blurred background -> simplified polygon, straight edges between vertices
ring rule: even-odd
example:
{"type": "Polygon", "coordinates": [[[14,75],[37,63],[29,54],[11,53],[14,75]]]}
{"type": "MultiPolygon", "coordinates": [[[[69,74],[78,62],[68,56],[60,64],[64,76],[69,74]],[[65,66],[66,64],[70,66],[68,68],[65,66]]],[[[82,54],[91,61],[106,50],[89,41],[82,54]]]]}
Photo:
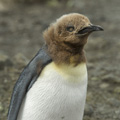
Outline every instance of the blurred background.
{"type": "Polygon", "coordinates": [[[89,38],[88,44],[85,46],[86,51],[89,80],[88,86],[87,101],[85,111],[84,120],[120,120],[120,59],[120,0],[59,0],[0,0],[0,120],[6,120],[6,117],[11,94],[14,84],[18,78],[25,65],[31,60],[43,44],[44,42],[42,35],[43,31],[48,27],[51,22],[53,22],[62,15],[68,13],[75,12],[83,14],[87,16],[93,24],[98,24],[104,28],[104,32],[97,32],[92,34],[89,38]]]}

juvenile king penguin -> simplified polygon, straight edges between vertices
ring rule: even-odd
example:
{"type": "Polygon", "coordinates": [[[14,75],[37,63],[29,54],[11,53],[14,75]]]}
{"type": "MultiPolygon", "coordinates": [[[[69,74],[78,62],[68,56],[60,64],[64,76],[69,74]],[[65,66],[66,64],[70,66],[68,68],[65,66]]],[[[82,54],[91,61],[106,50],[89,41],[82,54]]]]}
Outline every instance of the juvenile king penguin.
{"type": "Polygon", "coordinates": [[[15,85],[12,96],[8,114],[8,120],[82,120],[83,116],[86,97],[87,86],[87,82],[88,78],[87,79],[86,59],[84,53],[84,47],[87,42],[88,36],[94,31],[101,31],[103,30],[100,26],[92,25],[88,18],[80,14],[76,13],[64,15],[55,21],[57,22],[50,25],[48,29],[44,33],[43,35],[46,42],[44,46],[41,48],[37,54],[25,68],[21,74],[18,80],[15,85]]]}

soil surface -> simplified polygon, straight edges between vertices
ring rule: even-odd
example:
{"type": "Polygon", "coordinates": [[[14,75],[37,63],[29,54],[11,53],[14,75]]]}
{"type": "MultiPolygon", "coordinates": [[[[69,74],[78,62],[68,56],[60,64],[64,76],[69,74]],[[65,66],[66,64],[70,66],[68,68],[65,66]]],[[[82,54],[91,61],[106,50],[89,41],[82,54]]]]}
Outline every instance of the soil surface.
{"type": "Polygon", "coordinates": [[[6,117],[9,104],[10,98],[14,84],[18,78],[20,73],[26,65],[34,56],[40,48],[43,45],[44,41],[42,37],[42,33],[49,25],[52,22],[62,15],[67,13],[76,12],[81,13],[85,15],[90,19],[93,24],[99,24],[104,28],[104,32],[93,33],[89,38],[88,44],[86,46],[86,53],[88,70],[89,78],[87,98],[85,112],[84,116],[84,120],[120,120],[120,63],[119,65],[120,59],[120,0],[98,0],[100,1],[92,0],[83,0],[85,1],[80,0],[79,2],[74,4],[70,3],[65,5],[60,4],[52,5],[54,4],[40,5],[42,4],[37,5],[33,4],[34,5],[18,5],[10,7],[6,9],[0,9],[0,120],[6,120],[6,117]]]}

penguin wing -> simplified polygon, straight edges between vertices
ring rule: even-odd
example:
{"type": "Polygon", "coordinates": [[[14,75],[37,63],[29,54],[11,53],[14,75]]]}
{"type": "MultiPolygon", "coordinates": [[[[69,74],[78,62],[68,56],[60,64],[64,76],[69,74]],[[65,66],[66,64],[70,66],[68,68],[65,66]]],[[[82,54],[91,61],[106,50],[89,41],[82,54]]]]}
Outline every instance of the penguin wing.
{"type": "Polygon", "coordinates": [[[17,120],[17,118],[21,104],[22,104],[23,99],[25,96],[27,92],[32,86],[40,74],[43,68],[52,61],[51,57],[48,55],[46,51],[47,51],[47,47],[45,46],[42,48],[41,48],[37,54],[30,62],[25,68],[21,74],[14,87],[12,95],[10,104],[8,112],[8,116],[7,120],[17,120]]]}

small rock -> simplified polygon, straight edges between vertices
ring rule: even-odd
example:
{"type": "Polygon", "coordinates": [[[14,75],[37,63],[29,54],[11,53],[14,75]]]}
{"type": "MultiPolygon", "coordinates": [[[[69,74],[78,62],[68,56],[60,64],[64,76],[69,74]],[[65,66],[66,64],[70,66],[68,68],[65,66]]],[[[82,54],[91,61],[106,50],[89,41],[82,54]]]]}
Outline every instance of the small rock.
{"type": "Polygon", "coordinates": [[[3,107],[0,101],[0,111],[2,112],[3,111],[3,107]]]}
{"type": "Polygon", "coordinates": [[[84,115],[83,120],[91,120],[91,117],[87,116],[85,116],[84,115]]]}
{"type": "Polygon", "coordinates": [[[93,64],[89,62],[88,61],[87,65],[89,69],[93,69],[94,68],[94,64],[93,64]]]}
{"type": "Polygon", "coordinates": [[[120,110],[117,110],[116,109],[115,114],[119,114],[120,116],[120,110]]]}
{"type": "Polygon", "coordinates": [[[13,60],[15,61],[15,64],[22,66],[24,66],[28,63],[28,59],[21,53],[18,53],[18,54],[14,56],[13,60]]]}
{"type": "Polygon", "coordinates": [[[93,99],[93,95],[92,92],[88,91],[87,94],[87,100],[88,102],[92,100],[93,99]]]}
{"type": "Polygon", "coordinates": [[[113,80],[114,78],[113,74],[106,74],[108,75],[104,75],[102,78],[102,80],[106,81],[109,80],[113,80]]]}
{"type": "Polygon", "coordinates": [[[114,90],[115,93],[120,93],[120,87],[116,87],[114,90]]]}
{"type": "Polygon", "coordinates": [[[92,76],[91,80],[95,81],[99,79],[97,77],[93,77],[92,76]]]}
{"type": "MultiPolygon", "coordinates": [[[[120,100],[116,99],[116,98],[110,98],[108,100],[109,103],[113,106],[118,107],[120,106],[120,100]]],[[[117,110],[117,109],[116,109],[117,110]]],[[[118,110],[119,110],[119,109],[118,110]]],[[[120,112],[120,111],[119,111],[120,112]]]]}
{"type": "Polygon", "coordinates": [[[110,86],[109,85],[108,83],[102,83],[100,86],[101,89],[104,89],[110,86]]]}
{"type": "Polygon", "coordinates": [[[92,107],[90,105],[86,104],[85,109],[85,113],[84,114],[88,116],[92,116],[93,112],[94,112],[92,107]]]}
{"type": "Polygon", "coordinates": [[[12,66],[13,65],[11,61],[8,56],[2,53],[0,53],[0,70],[3,70],[5,66],[12,66]]]}
{"type": "Polygon", "coordinates": [[[115,78],[113,82],[118,83],[120,84],[120,79],[116,77],[115,78]]]}
{"type": "Polygon", "coordinates": [[[6,10],[6,6],[0,1],[0,11],[2,11],[6,10]]]}
{"type": "Polygon", "coordinates": [[[56,0],[52,0],[47,2],[48,5],[53,7],[54,6],[59,6],[59,2],[56,0]]]}
{"type": "Polygon", "coordinates": [[[113,74],[106,74],[108,75],[104,75],[102,78],[103,81],[111,83],[120,83],[120,79],[116,76],[113,74]]]}

